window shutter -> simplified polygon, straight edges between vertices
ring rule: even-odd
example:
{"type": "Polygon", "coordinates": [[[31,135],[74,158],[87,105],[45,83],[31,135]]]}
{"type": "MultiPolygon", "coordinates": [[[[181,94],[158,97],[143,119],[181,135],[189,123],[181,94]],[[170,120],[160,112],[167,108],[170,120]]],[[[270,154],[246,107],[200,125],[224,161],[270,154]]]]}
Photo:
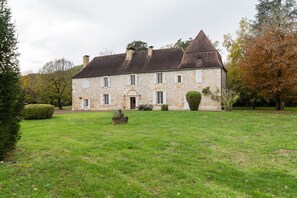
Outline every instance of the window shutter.
{"type": "Polygon", "coordinates": [[[109,104],[109,105],[113,105],[112,104],[111,94],[108,94],[109,104]]]}
{"type": "Polygon", "coordinates": [[[153,103],[155,106],[156,102],[156,92],[154,90],[153,95],[153,103]]]}
{"type": "Polygon", "coordinates": [[[88,110],[89,110],[91,106],[90,101],[90,99],[88,99],[88,108],[87,106],[88,110]]]}
{"type": "Polygon", "coordinates": [[[181,75],[181,83],[183,83],[184,82],[183,75],[181,75]]]}
{"type": "Polygon", "coordinates": [[[166,80],[165,73],[162,73],[162,83],[166,83],[166,80]]]}
{"type": "Polygon", "coordinates": [[[163,95],[163,104],[167,104],[167,100],[166,93],[164,90],[163,95]]]}
{"type": "Polygon", "coordinates": [[[185,96],[184,98],[184,108],[185,110],[189,110],[189,106],[187,101],[185,96]]]}
{"type": "Polygon", "coordinates": [[[81,99],[81,110],[85,109],[84,108],[84,99],[81,99]]]}
{"type": "Polygon", "coordinates": [[[128,75],[127,80],[127,85],[131,85],[131,77],[132,76],[128,75]]]}
{"type": "Polygon", "coordinates": [[[135,75],[135,85],[138,85],[138,75],[135,75]]]}
{"type": "Polygon", "coordinates": [[[178,75],[175,75],[175,80],[174,78],[175,85],[178,81],[178,75]]]}
{"type": "Polygon", "coordinates": [[[157,74],[156,72],[153,76],[153,84],[157,84],[157,74]]]}
{"type": "Polygon", "coordinates": [[[108,87],[111,87],[111,77],[108,77],[108,87]]]}
{"type": "Polygon", "coordinates": [[[101,80],[101,87],[104,87],[104,77],[102,77],[101,80]]]}
{"type": "Polygon", "coordinates": [[[196,70],[196,81],[197,83],[201,83],[202,81],[202,70],[196,70]]]}
{"type": "Polygon", "coordinates": [[[102,93],[101,95],[101,99],[100,97],[101,105],[105,104],[104,103],[104,97],[102,93]]]}

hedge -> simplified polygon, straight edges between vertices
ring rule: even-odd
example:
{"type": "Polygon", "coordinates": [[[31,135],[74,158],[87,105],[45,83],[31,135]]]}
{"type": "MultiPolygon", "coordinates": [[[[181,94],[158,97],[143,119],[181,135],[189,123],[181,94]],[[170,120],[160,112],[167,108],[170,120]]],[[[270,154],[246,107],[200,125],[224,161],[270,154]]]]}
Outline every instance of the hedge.
{"type": "Polygon", "coordinates": [[[23,111],[23,118],[26,119],[42,119],[51,118],[54,112],[54,107],[53,105],[45,104],[28,104],[30,105],[26,105],[23,111]]]}
{"type": "Polygon", "coordinates": [[[201,101],[201,93],[197,91],[189,91],[188,93],[187,91],[186,98],[186,99],[189,105],[190,110],[193,111],[198,111],[199,106],[201,101]]]}

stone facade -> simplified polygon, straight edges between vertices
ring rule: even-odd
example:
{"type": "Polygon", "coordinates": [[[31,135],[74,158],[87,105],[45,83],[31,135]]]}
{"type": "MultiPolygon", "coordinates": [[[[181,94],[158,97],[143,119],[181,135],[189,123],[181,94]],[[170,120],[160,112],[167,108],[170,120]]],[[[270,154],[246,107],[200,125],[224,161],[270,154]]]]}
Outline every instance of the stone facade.
{"type": "MultiPolygon", "coordinates": [[[[213,94],[217,89],[222,90],[222,87],[225,87],[226,79],[226,71],[221,68],[208,68],[204,69],[195,69],[161,72],[157,72],[162,74],[162,83],[157,83],[157,73],[147,73],[120,75],[88,78],[72,79],[73,95],[73,110],[105,110],[126,109],[133,109],[142,104],[154,104],[154,110],[159,110],[162,104],[158,104],[158,92],[162,92],[163,104],[168,104],[170,110],[184,110],[189,108],[185,98],[187,91],[197,90],[202,93],[202,89],[206,87],[210,87],[210,90],[213,94]],[[135,75],[135,85],[131,85],[131,75],[135,75]],[[104,78],[108,85],[104,87],[104,78]],[[177,82],[179,78],[181,82],[177,82]]],[[[221,110],[221,105],[219,101],[216,101],[211,98],[211,94],[203,95],[199,109],[202,110],[221,110]]]]}

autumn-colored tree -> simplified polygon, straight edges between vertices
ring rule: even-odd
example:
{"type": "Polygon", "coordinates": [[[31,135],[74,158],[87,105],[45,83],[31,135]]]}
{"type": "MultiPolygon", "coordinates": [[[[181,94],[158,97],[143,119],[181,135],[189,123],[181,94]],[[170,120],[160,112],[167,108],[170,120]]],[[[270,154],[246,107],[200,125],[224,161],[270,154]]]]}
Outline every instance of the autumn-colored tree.
{"type": "Polygon", "coordinates": [[[268,100],[272,98],[275,102],[277,110],[282,110],[284,106],[282,102],[291,99],[297,99],[297,37],[296,33],[292,30],[287,29],[285,35],[283,31],[279,31],[279,29],[267,26],[266,28],[262,27],[262,32],[256,36],[249,39],[245,44],[245,48],[246,54],[245,58],[241,61],[240,65],[243,79],[244,79],[250,89],[257,90],[259,95],[268,100]]]}

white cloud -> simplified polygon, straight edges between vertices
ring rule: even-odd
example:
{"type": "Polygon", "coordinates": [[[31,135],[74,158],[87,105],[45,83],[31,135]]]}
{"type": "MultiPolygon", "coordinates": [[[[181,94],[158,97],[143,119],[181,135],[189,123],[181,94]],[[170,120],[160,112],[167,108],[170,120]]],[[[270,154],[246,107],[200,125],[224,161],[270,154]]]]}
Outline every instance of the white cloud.
{"type": "Polygon", "coordinates": [[[242,17],[252,18],[255,13],[254,7],[258,0],[244,1],[246,0],[227,0],[223,1],[211,0],[138,0],[128,0],[124,1],[116,0],[87,0],[83,1],[79,0],[10,0],[9,5],[11,6],[13,17],[16,21],[17,30],[19,39],[19,50],[21,54],[20,61],[20,67],[23,72],[29,70],[38,71],[46,62],[63,57],[72,61],[77,65],[81,64],[83,55],[88,54],[92,57],[98,55],[103,48],[112,49],[118,53],[124,52],[126,45],[133,40],[142,40],[157,48],[176,41],[180,38],[186,39],[190,37],[195,37],[198,32],[202,29],[214,40],[222,41],[224,34],[235,32],[242,17]]]}

